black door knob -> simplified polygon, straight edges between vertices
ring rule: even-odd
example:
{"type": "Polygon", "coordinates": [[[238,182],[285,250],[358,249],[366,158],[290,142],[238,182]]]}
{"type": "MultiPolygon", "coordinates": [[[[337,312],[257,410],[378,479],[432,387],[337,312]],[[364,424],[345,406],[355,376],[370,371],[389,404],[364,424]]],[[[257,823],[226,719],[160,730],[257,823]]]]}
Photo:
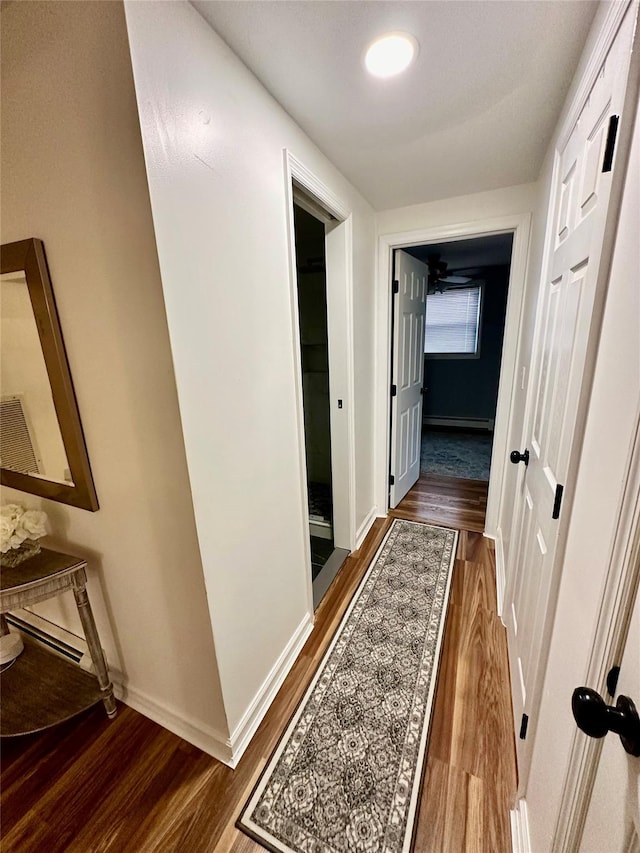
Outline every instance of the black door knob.
{"type": "Polygon", "coordinates": [[[519,451],[515,450],[511,452],[510,456],[510,460],[513,464],[517,464],[520,462],[524,462],[526,467],[528,466],[529,460],[529,453],[528,449],[525,449],[524,453],[520,453],[519,451]]]}
{"type": "Polygon", "coordinates": [[[640,756],[640,718],[633,702],[629,697],[619,696],[615,707],[607,705],[602,697],[595,691],[587,687],[578,687],[573,691],[572,700],[572,710],[574,718],[579,728],[590,737],[601,738],[611,731],[619,735],[625,751],[634,756],[640,756]]]}

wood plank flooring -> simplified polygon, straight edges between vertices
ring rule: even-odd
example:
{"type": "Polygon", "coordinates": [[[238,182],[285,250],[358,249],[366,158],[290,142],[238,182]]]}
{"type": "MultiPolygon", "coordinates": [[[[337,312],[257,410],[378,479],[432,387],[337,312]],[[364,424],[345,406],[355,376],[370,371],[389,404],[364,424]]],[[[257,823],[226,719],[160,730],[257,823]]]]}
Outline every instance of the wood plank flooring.
{"type": "MultiPolygon", "coordinates": [[[[360,580],[392,520],[378,518],[360,551],[349,557],[317,612],[316,627],[235,772],[125,706],[111,723],[99,707],[46,733],[2,742],[2,794],[3,853],[86,853],[96,851],[146,851],[193,853],[224,851],[255,853],[263,849],[234,828],[235,819],[312,676],[360,580]]],[[[515,763],[505,633],[495,609],[495,566],[491,543],[469,527],[461,530],[453,581],[415,840],[415,851],[492,851],[511,851],[508,811],[516,792],[515,763]]],[[[434,516],[433,486],[420,482],[401,511],[404,517],[445,523],[434,516]]],[[[442,513],[452,513],[451,505],[443,502],[442,513]]]]}
{"type": "Polygon", "coordinates": [[[415,485],[395,509],[390,512],[392,516],[400,518],[416,518],[433,523],[479,533],[484,531],[488,486],[486,481],[423,474],[415,485]]]}

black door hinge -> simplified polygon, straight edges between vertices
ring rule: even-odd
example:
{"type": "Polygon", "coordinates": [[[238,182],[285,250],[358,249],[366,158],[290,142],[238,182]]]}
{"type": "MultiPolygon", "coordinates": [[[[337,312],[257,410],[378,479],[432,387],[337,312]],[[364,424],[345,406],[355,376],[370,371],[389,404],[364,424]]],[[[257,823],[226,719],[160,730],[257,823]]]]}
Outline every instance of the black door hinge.
{"type": "Polygon", "coordinates": [[[616,115],[612,115],[609,120],[608,131],[603,160],[602,171],[603,173],[611,171],[615,149],[619,120],[619,116],[616,115]]]}
{"type": "Polygon", "coordinates": [[[391,397],[395,397],[397,394],[397,386],[394,384],[391,385],[390,393],[391,397]]]}
{"type": "Polygon", "coordinates": [[[556,490],[552,515],[552,519],[558,519],[560,514],[561,507],[563,494],[563,486],[559,484],[556,486],[556,490]]]}
{"type": "Polygon", "coordinates": [[[614,697],[617,689],[617,685],[620,672],[620,666],[613,666],[609,672],[606,679],[606,683],[607,691],[611,697],[614,697]]]}
{"type": "Polygon", "coordinates": [[[394,485],[395,483],[395,479],[393,474],[389,475],[389,483],[390,485],[394,485]]]}
{"type": "Polygon", "coordinates": [[[521,724],[519,736],[520,739],[525,740],[526,738],[529,718],[527,714],[523,714],[521,724]]]}
{"type": "Polygon", "coordinates": [[[399,293],[399,281],[397,280],[393,280],[392,285],[392,290],[393,294],[395,294],[399,293]]]}

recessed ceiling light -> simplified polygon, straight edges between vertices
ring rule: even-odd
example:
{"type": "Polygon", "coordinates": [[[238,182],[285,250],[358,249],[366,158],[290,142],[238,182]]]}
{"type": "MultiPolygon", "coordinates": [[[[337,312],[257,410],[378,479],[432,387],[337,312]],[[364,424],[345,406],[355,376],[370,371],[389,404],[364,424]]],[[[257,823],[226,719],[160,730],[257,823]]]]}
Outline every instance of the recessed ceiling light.
{"type": "Polygon", "coordinates": [[[376,39],[367,49],[365,57],[365,66],[372,75],[383,78],[393,76],[405,70],[411,63],[417,54],[418,46],[416,39],[406,33],[394,32],[376,39]]]}

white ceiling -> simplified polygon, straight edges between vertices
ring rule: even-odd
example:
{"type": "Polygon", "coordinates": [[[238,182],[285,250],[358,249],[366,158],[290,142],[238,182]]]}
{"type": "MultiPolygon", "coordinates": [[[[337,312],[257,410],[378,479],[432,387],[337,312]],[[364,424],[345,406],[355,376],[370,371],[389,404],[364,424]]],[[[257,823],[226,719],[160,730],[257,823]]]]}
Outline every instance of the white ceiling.
{"type": "Polygon", "coordinates": [[[193,4],[311,138],[378,210],[528,182],[535,180],[598,3],[587,0],[242,0],[194,0],[193,4]],[[403,75],[383,81],[366,74],[362,62],[364,49],[375,37],[392,30],[405,30],[416,37],[421,47],[417,61],[403,75]]]}

